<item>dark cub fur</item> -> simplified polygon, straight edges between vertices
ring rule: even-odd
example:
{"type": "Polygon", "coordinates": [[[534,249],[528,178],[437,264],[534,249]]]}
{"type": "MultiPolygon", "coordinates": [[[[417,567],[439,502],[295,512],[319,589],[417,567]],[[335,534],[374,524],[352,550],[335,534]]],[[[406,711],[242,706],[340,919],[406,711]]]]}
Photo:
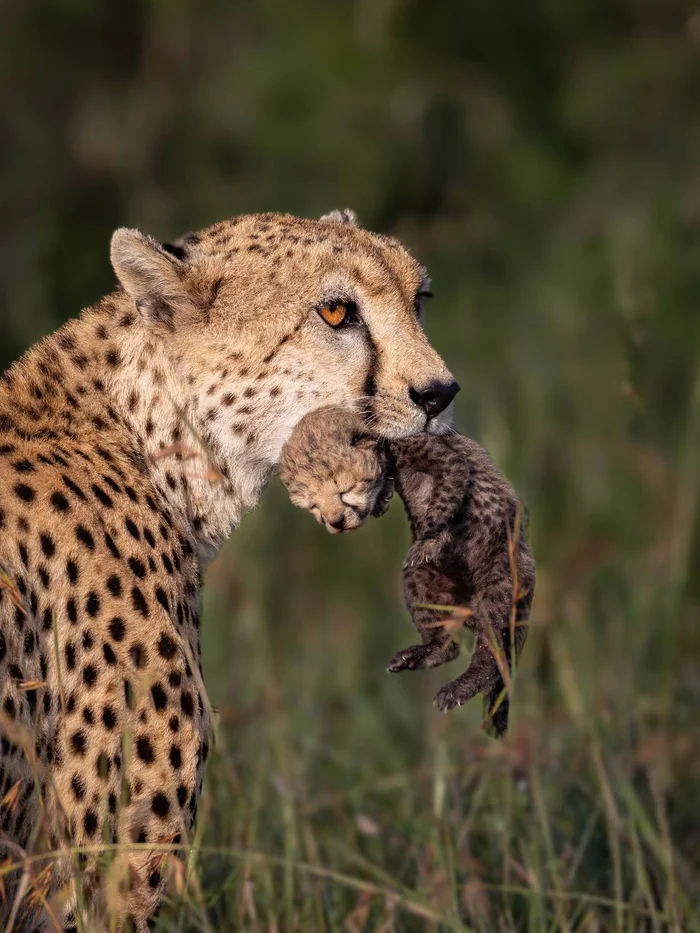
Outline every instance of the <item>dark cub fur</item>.
{"type": "Polygon", "coordinates": [[[484,691],[493,729],[499,737],[507,730],[509,702],[499,664],[512,668],[512,648],[517,656],[527,635],[527,623],[534,591],[535,565],[523,528],[524,520],[518,497],[481,446],[464,436],[420,434],[391,444],[396,486],[411,522],[414,540],[404,566],[404,591],[407,604],[423,642],[398,652],[389,666],[390,672],[433,667],[455,658],[458,652],[445,611],[422,607],[426,604],[461,607],[472,612],[463,623],[478,634],[468,669],[437,692],[436,705],[445,712],[484,691]]]}
{"type": "Polygon", "coordinates": [[[439,708],[446,711],[484,692],[493,732],[502,736],[507,728],[509,703],[502,674],[524,642],[535,581],[535,565],[524,532],[519,499],[483,449],[464,436],[420,434],[395,442],[388,443],[369,436],[361,416],[352,411],[329,407],[312,412],[301,421],[281,452],[280,475],[294,503],[308,510],[333,533],[358,527],[370,515],[383,515],[395,486],[404,502],[415,538],[404,565],[404,597],[423,642],[398,652],[388,668],[392,672],[433,667],[455,659],[460,651],[452,635],[463,623],[478,634],[468,670],[442,688],[435,699],[439,708]],[[468,611],[456,615],[440,609],[426,608],[426,604],[460,608],[468,611]]]}

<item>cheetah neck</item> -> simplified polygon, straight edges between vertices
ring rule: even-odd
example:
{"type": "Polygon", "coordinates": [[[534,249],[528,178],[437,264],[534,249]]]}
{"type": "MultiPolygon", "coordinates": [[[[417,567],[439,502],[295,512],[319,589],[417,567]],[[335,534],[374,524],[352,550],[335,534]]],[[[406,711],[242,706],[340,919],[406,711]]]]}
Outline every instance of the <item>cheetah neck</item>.
{"type": "Polygon", "coordinates": [[[255,506],[268,474],[268,464],[243,448],[232,458],[212,440],[205,437],[199,424],[197,399],[188,392],[174,365],[165,342],[145,335],[138,327],[121,338],[122,364],[111,376],[110,388],[132,434],[141,444],[143,457],[153,481],[170,506],[190,530],[197,542],[200,558],[205,564],[213,559],[222,543],[239,525],[244,511],[255,506]]]}
{"type": "Polygon", "coordinates": [[[190,396],[178,376],[164,342],[148,331],[127,295],[117,291],[30,350],[8,372],[0,389],[0,411],[11,410],[23,433],[67,444],[108,448],[119,457],[127,457],[149,480],[196,544],[201,562],[208,563],[239,523],[244,511],[255,506],[269,471],[269,464],[250,450],[242,449],[234,457],[205,441],[197,428],[196,399],[190,396]]]}

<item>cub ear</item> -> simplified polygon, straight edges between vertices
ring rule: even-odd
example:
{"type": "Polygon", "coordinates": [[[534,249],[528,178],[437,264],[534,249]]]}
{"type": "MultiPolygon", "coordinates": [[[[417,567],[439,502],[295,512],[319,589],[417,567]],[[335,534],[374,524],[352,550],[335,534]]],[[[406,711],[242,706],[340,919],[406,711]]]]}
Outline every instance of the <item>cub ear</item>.
{"type": "Polygon", "coordinates": [[[179,311],[191,308],[192,303],[182,276],[183,265],[180,259],[166,251],[157,241],[137,230],[119,228],[114,232],[111,242],[111,261],[118,280],[125,290],[133,299],[138,309],[154,322],[165,325],[171,329],[174,327],[174,318],[179,311]]]}
{"type": "Polygon", "coordinates": [[[328,222],[346,224],[354,226],[359,226],[357,215],[353,210],[347,208],[340,210],[334,210],[327,214],[323,215],[319,220],[323,222],[328,222]]]}

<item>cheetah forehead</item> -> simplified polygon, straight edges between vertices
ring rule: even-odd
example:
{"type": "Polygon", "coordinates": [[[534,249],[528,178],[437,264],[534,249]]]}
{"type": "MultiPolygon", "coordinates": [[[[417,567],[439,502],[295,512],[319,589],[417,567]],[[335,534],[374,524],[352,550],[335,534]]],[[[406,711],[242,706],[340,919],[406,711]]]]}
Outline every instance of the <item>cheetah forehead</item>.
{"type": "Polygon", "coordinates": [[[186,234],[163,248],[179,259],[208,263],[212,269],[239,279],[253,274],[257,281],[261,268],[266,272],[266,285],[273,286],[283,278],[300,286],[332,269],[351,284],[359,279],[370,292],[379,291],[391,284],[398,284],[411,294],[428,283],[427,273],[401,242],[391,237],[361,228],[353,211],[345,209],[333,211],[317,220],[276,213],[239,215],[199,231],[186,234]]]}

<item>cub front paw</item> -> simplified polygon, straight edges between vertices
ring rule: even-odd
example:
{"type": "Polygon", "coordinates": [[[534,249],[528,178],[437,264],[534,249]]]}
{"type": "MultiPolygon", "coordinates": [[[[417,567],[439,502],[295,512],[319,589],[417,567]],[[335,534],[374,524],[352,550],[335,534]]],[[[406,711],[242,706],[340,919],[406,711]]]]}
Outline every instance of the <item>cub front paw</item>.
{"type": "Polygon", "coordinates": [[[400,651],[394,656],[387,669],[390,672],[400,672],[404,670],[415,670],[432,668],[453,660],[459,655],[459,646],[449,638],[442,641],[425,644],[414,645],[400,651]]]}
{"type": "Polygon", "coordinates": [[[438,557],[441,547],[441,542],[437,539],[427,539],[415,542],[409,549],[403,565],[404,569],[408,569],[423,563],[433,562],[438,557]]]}
{"type": "Polygon", "coordinates": [[[378,487],[374,504],[371,511],[371,516],[377,518],[383,516],[387,511],[395,490],[395,483],[393,475],[387,470],[378,487]]]}

